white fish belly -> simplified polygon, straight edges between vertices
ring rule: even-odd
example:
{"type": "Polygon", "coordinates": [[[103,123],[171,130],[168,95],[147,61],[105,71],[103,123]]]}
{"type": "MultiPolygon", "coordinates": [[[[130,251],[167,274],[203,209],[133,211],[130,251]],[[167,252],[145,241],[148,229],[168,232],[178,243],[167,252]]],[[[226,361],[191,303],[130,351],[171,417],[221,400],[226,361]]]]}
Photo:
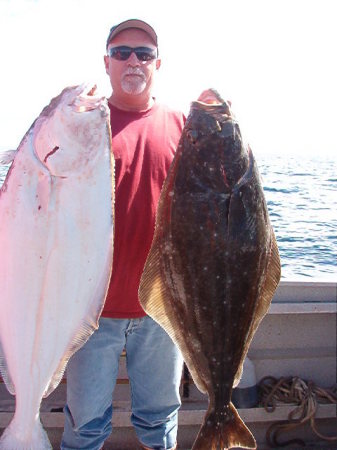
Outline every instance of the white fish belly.
{"type": "Polygon", "coordinates": [[[0,362],[3,376],[10,391],[16,395],[16,411],[14,419],[23,428],[29,428],[36,419],[42,397],[48,395],[57,385],[61,378],[68,359],[88,338],[97,327],[99,317],[103,307],[111,273],[113,249],[113,179],[109,133],[96,157],[79,171],[68,177],[54,177],[34,155],[29,135],[16,157],[0,197],[0,309],[0,338],[3,356],[0,362]]]}

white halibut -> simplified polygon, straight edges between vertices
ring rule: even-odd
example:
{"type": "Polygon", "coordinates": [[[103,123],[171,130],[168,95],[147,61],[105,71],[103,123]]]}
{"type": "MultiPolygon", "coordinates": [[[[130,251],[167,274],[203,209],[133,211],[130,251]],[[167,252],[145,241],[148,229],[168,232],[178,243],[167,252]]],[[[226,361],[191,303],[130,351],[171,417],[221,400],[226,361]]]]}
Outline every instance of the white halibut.
{"type": "Polygon", "coordinates": [[[43,450],[52,448],[47,436],[41,425],[39,411],[41,400],[52,392],[61,380],[67,363],[72,354],[78,350],[98,327],[98,320],[104,304],[112,268],[113,242],[114,177],[108,107],[105,99],[95,95],[95,90],[81,86],[67,88],[44,109],[23,138],[0,192],[0,370],[8,390],[16,396],[16,410],[12,420],[0,439],[0,450],[43,450]]]}

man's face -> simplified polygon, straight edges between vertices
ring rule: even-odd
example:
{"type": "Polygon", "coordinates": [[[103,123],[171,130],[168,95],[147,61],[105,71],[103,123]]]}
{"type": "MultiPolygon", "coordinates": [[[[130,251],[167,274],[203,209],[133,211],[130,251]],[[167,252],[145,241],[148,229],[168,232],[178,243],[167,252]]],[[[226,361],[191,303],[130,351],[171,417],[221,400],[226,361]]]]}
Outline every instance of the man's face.
{"type": "Polygon", "coordinates": [[[156,49],[155,45],[148,34],[141,30],[132,28],[121,32],[110,41],[108,48],[108,55],[104,56],[106,71],[109,76],[114,95],[138,96],[150,92],[153,84],[155,70],[159,70],[160,64],[160,60],[156,59],[148,61],[140,61],[133,51],[127,60],[118,60],[109,56],[110,49],[118,46],[137,47],[147,47],[152,49],[156,49]]]}

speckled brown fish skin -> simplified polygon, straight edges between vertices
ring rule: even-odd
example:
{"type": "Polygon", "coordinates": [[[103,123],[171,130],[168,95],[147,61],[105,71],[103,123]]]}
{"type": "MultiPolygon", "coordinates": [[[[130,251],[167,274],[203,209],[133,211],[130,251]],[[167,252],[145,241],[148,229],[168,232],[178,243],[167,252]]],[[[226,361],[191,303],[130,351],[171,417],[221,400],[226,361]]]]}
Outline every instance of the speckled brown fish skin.
{"type": "Polygon", "coordinates": [[[231,115],[228,105],[219,97],[219,104],[193,103],[181,139],[177,152],[161,194],[153,243],[142,277],[139,294],[141,302],[146,312],[162,325],[179,347],[198,388],[209,396],[209,408],[194,445],[193,450],[223,449],[235,447],[256,448],[255,440],[240,418],[231,401],[232,387],[237,385],[241,376],[243,361],[257,327],[266,313],[280,278],[280,261],[276,242],[270,221],[257,167],[251,152],[243,143],[238,123],[231,115]]]}

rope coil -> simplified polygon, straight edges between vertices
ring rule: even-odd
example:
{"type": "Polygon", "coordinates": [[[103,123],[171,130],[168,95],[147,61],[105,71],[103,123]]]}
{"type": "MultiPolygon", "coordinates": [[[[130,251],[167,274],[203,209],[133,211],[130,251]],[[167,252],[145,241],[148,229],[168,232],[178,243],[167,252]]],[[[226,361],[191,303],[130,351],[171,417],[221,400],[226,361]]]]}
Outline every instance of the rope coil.
{"type": "Polygon", "coordinates": [[[337,404],[337,383],[330,388],[321,388],[311,381],[305,381],[298,377],[283,377],[279,379],[270,376],[266,376],[258,383],[258,387],[260,396],[260,402],[267,412],[273,412],[278,404],[283,403],[294,405],[294,409],[289,413],[287,421],[278,421],[273,423],[268,429],[266,433],[266,439],[269,446],[273,448],[295,444],[305,447],[305,443],[299,439],[294,439],[283,442],[279,442],[279,435],[303,425],[308,422],[316,435],[320,438],[327,441],[333,442],[337,442],[337,436],[327,436],[318,431],[315,420],[316,412],[319,404],[337,404]]]}

